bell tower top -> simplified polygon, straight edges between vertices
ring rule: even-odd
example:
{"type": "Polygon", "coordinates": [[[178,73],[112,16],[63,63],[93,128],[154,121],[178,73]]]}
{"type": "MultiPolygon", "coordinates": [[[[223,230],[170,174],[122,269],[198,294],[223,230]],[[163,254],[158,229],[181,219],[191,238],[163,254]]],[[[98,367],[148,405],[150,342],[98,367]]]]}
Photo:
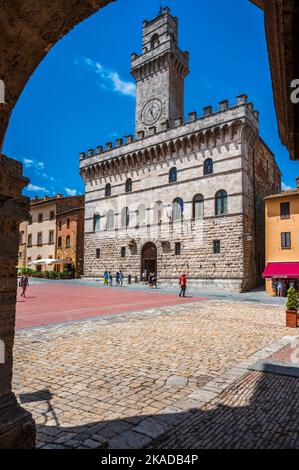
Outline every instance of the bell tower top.
{"type": "Polygon", "coordinates": [[[167,122],[171,125],[173,121],[184,116],[184,80],[189,71],[189,53],[181,51],[178,46],[178,19],[170,14],[170,8],[161,8],[159,16],[150,21],[144,20],[142,26],[142,53],[138,56],[135,52],[131,56],[131,72],[136,81],[136,133],[142,132],[146,135],[161,124],[167,122]]]}

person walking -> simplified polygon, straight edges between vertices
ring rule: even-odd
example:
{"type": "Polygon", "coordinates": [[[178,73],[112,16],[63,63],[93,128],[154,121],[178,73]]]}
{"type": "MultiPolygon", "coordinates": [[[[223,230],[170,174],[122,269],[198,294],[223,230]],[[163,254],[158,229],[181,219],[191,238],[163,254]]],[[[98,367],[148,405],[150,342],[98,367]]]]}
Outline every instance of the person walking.
{"type": "Polygon", "coordinates": [[[113,284],[113,279],[112,274],[110,271],[108,274],[108,283],[111,288],[113,284]]]}
{"type": "Polygon", "coordinates": [[[282,297],[283,284],[281,279],[279,279],[277,285],[277,295],[278,297],[282,297]]]}
{"type": "Polygon", "coordinates": [[[123,287],[124,274],[123,273],[121,269],[119,272],[119,278],[120,286],[123,287]]]}
{"type": "Polygon", "coordinates": [[[29,278],[28,274],[26,274],[22,275],[19,285],[23,288],[22,289],[21,297],[26,297],[26,292],[27,288],[29,285],[29,278]]]}
{"type": "Polygon", "coordinates": [[[103,276],[104,282],[104,286],[108,286],[108,273],[106,269],[103,276]]]}
{"type": "Polygon", "coordinates": [[[119,287],[120,283],[120,276],[119,271],[117,271],[115,277],[116,282],[116,286],[119,287]]]}
{"type": "Polygon", "coordinates": [[[186,275],[187,274],[183,273],[180,278],[179,283],[181,290],[180,289],[179,297],[186,297],[187,280],[186,275]]]}

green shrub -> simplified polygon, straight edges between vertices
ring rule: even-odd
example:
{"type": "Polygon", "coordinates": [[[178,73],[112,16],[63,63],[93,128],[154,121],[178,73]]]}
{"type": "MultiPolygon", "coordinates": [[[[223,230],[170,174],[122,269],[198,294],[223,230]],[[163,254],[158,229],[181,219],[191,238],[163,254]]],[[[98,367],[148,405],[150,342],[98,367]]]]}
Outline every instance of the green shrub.
{"type": "Polygon", "coordinates": [[[286,306],[288,310],[294,311],[298,311],[299,307],[299,301],[297,292],[294,288],[290,288],[287,293],[287,302],[286,306]]]}

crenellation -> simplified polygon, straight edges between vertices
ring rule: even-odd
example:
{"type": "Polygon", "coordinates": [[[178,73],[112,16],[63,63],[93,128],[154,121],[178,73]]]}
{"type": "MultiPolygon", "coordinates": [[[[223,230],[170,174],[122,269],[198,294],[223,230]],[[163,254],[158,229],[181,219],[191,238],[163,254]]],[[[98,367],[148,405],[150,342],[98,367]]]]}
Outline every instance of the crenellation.
{"type": "Polygon", "coordinates": [[[226,98],[215,106],[205,106],[200,116],[193,110],[184,120],[184,79],[189,71],[189,55],[178,48],[178,21],[163,9],[160,15],[150,22],[143,23],[142,55],[131,55],[132,73],[136,81],[135,139],[132,134],[116,141],[116,145],[108,144],[102,154],[80,160],[80,171],[85,183],[85,260],[84,275],[88,277],[101,277],[105,269],[115,272],[121,268],[125,274],[139,277],[144,269],[157,272],[159,282],[169,285],[176,285],[178,275],[185,271],[189,279],[189,284],[202,288],[241,291],[255,287],[261,279],[260,259],[263,259],[263,212],[261,208],[261,195],[272,194],[281,176],[273,155],[259,136],[259,116],[245,94],[238,95],[232,106],[226,98]],[[271,175],[265,166],[264,155],[271,168],[271,175]],[[105,193],[109,183],[109,196],[105,193]],[[95,255],[100,250],[100,259],[95,255]]]}

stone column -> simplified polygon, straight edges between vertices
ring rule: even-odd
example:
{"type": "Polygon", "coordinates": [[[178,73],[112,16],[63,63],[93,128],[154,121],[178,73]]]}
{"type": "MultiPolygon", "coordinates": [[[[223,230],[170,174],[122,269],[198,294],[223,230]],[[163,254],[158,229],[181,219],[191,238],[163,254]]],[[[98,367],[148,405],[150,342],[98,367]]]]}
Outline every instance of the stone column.
{"type": "Polygon", "coordinates": [[[22,189],[28,184],[28,180],[22,176],[22,164],[0,154],[0,339],[2,350],[4,345],[4,356],[0,353],[0,449],[11,448],[31,448],[35,446],[35,424],[30,413],[24,410],[18,403],[12,391],[13,349],[15,330],[16,291],[17,287],[17,272],[16,268],[18,256],[19,232],[19,223],[28,218],[29,210],[29,199],[21,195],[22,189]]]}

